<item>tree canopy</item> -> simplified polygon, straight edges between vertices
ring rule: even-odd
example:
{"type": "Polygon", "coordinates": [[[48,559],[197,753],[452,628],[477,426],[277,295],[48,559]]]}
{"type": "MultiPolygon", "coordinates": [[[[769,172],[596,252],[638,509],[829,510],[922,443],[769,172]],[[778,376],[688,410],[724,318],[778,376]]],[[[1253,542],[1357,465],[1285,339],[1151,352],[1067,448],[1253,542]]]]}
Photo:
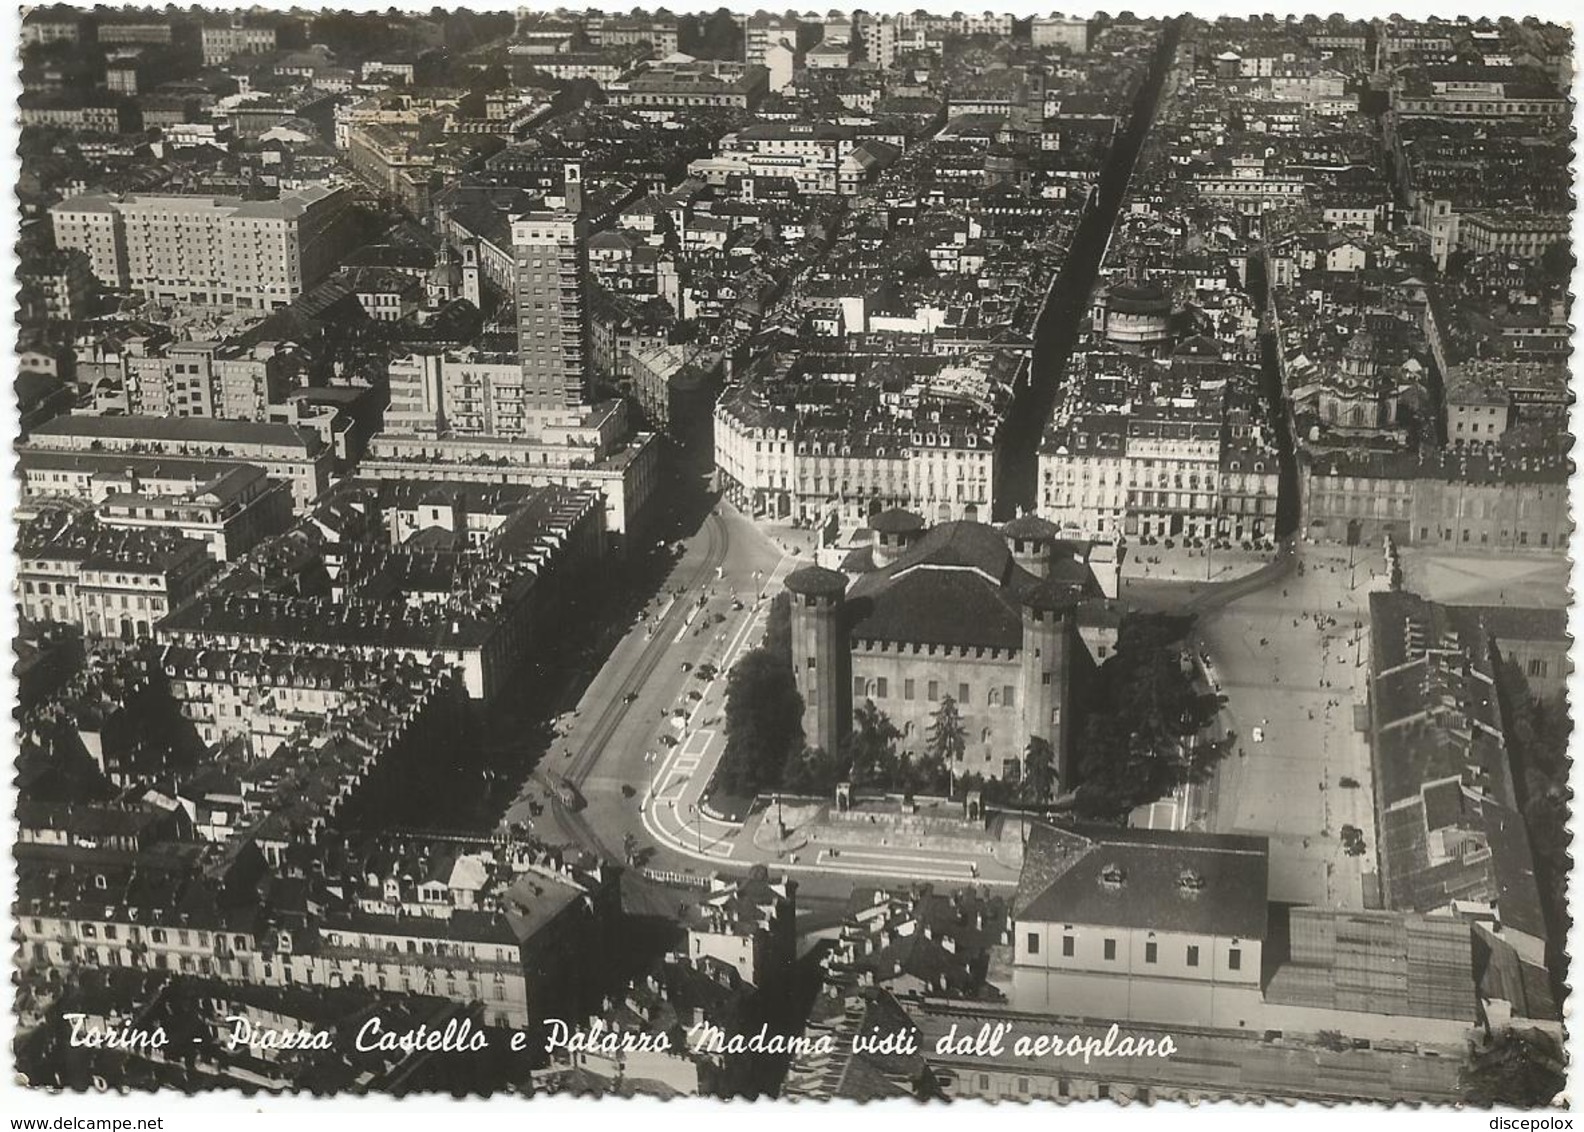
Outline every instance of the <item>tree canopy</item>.
{"type": "Polygon", "coordinates": [[[1230,740],[1210,741],[1200,736],[1218,713],[1217,697],[1199,692],[1180,662],[1181,643],[1192,620],[1153,614],[1136,614],[1123,621],[1115,653],[1100,667],[1080,734],[1081,758],[1075,808],[1081,816],[1103,820],[1121,820],[1134,808],[1162,798],[1184,783],[1206,780],[1231,745],[1230,740]]]}
{"type": "Polygon", "coordinates": [[[795,686],[790,665],[761,647],[745,653],[728,675],[725,717],[726,747],[714,778],[715,787],[732,794],[749,797],[779,786],[788,757],[801,749],[804,739],[802,724],[803,701],[795,686]]]}

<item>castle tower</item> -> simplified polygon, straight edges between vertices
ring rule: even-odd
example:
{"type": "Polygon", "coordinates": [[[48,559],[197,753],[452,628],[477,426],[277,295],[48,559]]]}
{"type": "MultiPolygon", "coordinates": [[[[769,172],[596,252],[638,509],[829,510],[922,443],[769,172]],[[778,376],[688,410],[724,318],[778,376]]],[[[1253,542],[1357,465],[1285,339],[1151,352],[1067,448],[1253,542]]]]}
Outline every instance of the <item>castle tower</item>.
{"type": "Polygon", "coordinates": [[[867,524],[873,533],[872,558],[877,568],[883,568],[895,560],[925,531],[925,521],[921,516],[901,508],[893,508],[873,515],[867,524]]]}
{"type": "Polygon", "coordinates": [[[1037,577],[1049,577],[1053,545],[1059,537],[1060,531],[1054,524],[1031,513],[1026,513],[1003,525],[1000,531],[1010,546],[1015,563],[1037,577]]]}
{"type": "Polygon", "coordinates": [[[790,630],[794,681],[804,701],[803,725],[806,744],[834,754],[851,726],[851,655],[844,624],[845,576],[835,571],[813,566],[794,571],[784,582],[791,599],[790,630]]]}
{"type": "Polygon", "coordinates": [[[1052,746],[1059,790],[1070,789],[1074,781],[1074,745],[1071,730],[1071,695],[1074,672],[1073,651],[1077,635],[1075,609],[1070,588],[1048,584],[1030,587],[1021,595],[1022,617],[1021,691],[1023,747],[1033,736],[1045,739],[1052,746]]]}

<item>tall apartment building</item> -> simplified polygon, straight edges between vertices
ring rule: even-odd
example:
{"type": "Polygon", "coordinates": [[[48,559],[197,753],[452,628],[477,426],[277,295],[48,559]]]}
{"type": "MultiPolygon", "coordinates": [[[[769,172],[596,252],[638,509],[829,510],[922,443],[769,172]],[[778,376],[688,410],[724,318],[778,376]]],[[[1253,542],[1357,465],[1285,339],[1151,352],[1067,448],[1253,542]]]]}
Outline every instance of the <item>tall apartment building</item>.
{"type": "Polygon", "coordinates": [[[796,68],[802,64],[804,53],[819,41],[819,26],[814,23],[772,13],[760,12],[743,20],[745,63],[750,66],[762,66],[768,70],[770,91],[780,91],[790,87],[796,68]]]}
{"type": "Polygon", "coordinates": [[[272,200],[252,201],[233,196],[125,195],[88,194],[63,201],[50,209],[57,246],[80,249],[90,256],[96,277],[108,286],[135,289],[156,300],[266,310],[284,307],[330,272],[357,241],[352,194],[346,188],[309,187],[272,200]]]}
{"type": "Polygon", "coordinates": [[[512,240],[515,256],[519,341],[524,406],[530,408],[576,407],[584,402],[589,355],[587,307],[586,303],[587,271],[586,225],[577,214],[576,174],[569,168],[568,210],[529,213],[512,221],[512,240]]]}

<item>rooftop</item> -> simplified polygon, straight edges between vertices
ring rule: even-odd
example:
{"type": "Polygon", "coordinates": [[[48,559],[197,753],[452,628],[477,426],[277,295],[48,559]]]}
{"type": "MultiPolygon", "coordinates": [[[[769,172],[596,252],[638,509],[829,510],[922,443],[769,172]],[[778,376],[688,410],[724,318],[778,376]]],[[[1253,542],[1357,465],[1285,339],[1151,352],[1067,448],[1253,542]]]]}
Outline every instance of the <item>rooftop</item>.
{"type": "Polygon", "coordinates": [[[1013,910],[1018,921],[1104,926],[1256,940],[1266,937],[1269,865],[1267,840],[1257,837],[1079,825],[1065,828],[1042,824],[1032,826],[1013,910]]]}

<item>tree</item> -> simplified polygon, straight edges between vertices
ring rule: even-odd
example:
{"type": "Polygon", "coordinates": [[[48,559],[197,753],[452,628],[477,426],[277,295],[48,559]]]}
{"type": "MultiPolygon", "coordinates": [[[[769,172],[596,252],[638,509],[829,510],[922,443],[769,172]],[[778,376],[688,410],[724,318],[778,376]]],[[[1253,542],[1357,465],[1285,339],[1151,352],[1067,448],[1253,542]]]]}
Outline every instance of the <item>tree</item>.
{"type": "Polygon", "coordinates": [[[781,788],[790,793],[814,796],[829,796],[834,793],[835,785],[846,778],[846,766],[841,758],[818,747],[804,749],[786,763],[781,788]]]}
{"type": "Polygon", "coordinates": [[[867,699],[855,711],[853,729],[846,741],[846,774],[855,785],[876,784],[890,787],[896,768],[895,743],[901,736],[900,732],[886,715],[878,709],[872,700],[867,699]]]}
{"type": "Polygon", "coordinates": [[[1209,741],[1198,738],[1219,711],[1216,696],[1200,693],[1180,664],[1181,643],[1192,620],[1151,614],[1133,615],[1123,622],[1115,654],[1099,669],[1088,716],[1083,720],[1079,745],[1083,755],[1075,804],[1079,815],[1100,820],[1119,820],[1139,805],[1160,799],[1185,782],[1205,780],[1232,745],[1229,740],[1209,741]]]}
{"type": "Polygon", "coordinates": [[[1549,245],[1541,255],[1541,268],[1544,275],[1548,280],[1564,281],[1571,278],[1574,262],[1570,240],[1562,240],[1549,245]]]}
{"type": "Polygon", "coordinates": [[[716,772],[714,785],[732,794],[749,797],[779,785],[788,758],[801,749],[804,740],[802,727],[803,701],[795,686],[789,658],[776,657],[763,647],[745,653],[728,675],[725,717],[726,748],[716,772]]]}
{"type": "Polygon", "coordinates": [[[939,755],[929,751],[916,758],[910,753],[904,752],[898,757],[894,780],[894,789],[907,795],[944,795],[950,792],[951,776],[947,765],[939,755]]]}
{"type": "Polygon", "coordinates": [[[790,594],[785,589],[773,598],[768,611],[763,646],[773,657],[780,658],[790,667],[791,659],[790,594]]]}
{"type": "Polygon", "coordinates": [[[949,768],[961,762],[966,751],[966,733],[955,700],[948,695],[942,699],[929,731],[929,742],[928,751],[949,768]]]}
{"type": "Polygon", "coordinates": [[[1025,754],[1021,792],[1025,800],[1038,804],[1047,804],[1052,800],[1055,790],[1055,761],[1054,752],[1049,742],[1040,736],[1031,736],[1025,754]]]}

